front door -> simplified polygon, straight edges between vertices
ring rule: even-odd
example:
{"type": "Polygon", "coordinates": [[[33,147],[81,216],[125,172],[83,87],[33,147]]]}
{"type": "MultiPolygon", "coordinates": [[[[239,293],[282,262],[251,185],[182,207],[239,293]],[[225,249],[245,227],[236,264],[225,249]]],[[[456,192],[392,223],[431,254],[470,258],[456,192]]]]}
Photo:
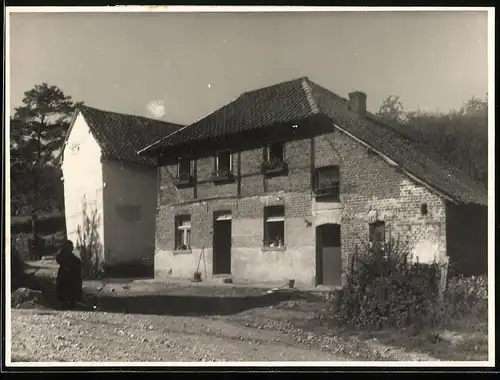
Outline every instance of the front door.
{"type": "Polygon", "coordinates": [[[339,286],[342,284],[342,269],[341,244],[340,225],[336,224],[326,224],[316,227],[316,238],[317,252],[316,257],[317,261],[316,266],[316,276],[318,285],[339,286]]]}
{"type": "Polygon", "coordinates": [[[230,214],[224,213],[219,213],[214,215],[214,224],[213,228],[214,232],[213,237],[213,275],[222,274],[231,274],[231,252],[232,230],[232,224],[230,214]]]}

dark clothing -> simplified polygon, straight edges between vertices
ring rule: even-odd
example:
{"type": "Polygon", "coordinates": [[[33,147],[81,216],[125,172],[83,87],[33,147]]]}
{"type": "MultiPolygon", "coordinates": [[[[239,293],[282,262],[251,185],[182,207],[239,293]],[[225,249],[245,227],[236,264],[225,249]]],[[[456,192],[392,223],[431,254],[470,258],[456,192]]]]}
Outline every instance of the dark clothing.
{"type": "Polygon", "coordinates": [[[60,266],[58,271],[56,284],[58,300],[65,306],[72,306],[76,302],[81,300],[82,282],[82,269],[81,260],[73,254],[71,250],[64,247],[56,257],[56,261],[60,266]]]}

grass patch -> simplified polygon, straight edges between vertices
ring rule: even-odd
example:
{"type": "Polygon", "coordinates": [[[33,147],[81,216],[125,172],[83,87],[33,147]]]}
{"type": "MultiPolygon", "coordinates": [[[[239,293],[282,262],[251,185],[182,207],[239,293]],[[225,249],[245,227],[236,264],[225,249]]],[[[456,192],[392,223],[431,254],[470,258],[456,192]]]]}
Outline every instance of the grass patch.
{"type": "MultiPolygon", "coordinates": [[[[362,342],[373,345],[381,345],[403,350],[407,352],[414,352],[428,355],[436,359],[447,361],[488,361],[488,328],[487,313],[476,313],[472,311],[466,315],[465,314],[450,321],[440,328],[419,328],[411,326],[404,328],[388,328],[378,330],[330,327],[330,331],[346,339],[358,339],[362,342]]],[[[488,302],[483,300],[486,305],[488,302]]]]}

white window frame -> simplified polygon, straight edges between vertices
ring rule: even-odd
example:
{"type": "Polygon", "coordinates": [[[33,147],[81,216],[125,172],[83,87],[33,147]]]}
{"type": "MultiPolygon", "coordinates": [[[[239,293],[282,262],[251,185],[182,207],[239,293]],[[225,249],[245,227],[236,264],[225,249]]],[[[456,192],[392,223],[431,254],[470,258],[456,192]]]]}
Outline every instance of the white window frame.
{"type": "Polygon", "coordinates": [[[232,172],[233,168],[233,155],[231,150],[219,150],[221,151],[217,151],[215,155],[215,169],[218,174],[219,170],[219,155],[222,153],[228,153],[229,155],[229,169],[228,167],[229,172],[232,172]]]}
{"type": "MultiPolygon", "coordinates": [[[[264,209],[267,210],[274,207],[281,207],[283,211],[283,215],[277,216],[278,215],[272,216],[266,216],[265,214],[264,225],[264,246],[267,247],[268,242],[265,240],[270,238],[267,229],[268,223],[274,223],[278,222],[283,223],[283,236],[281,236],[282,240],[282,244],[281,248],[284,248],[286,245],[286,227],[285,210],[284,206],[277,205],[275,206],[268,206],[264,209]]],[[[266,215],[266,210],[265,213],[266,215]]]]}
{"type": "Polygon", "coordinates": [[[180,215],[175,218],[176,219],[176,223],[175,229],[176,227],[175,241],[176,247],[173,247],[177,250],[178,246],[182,245],[186,246],[189,251],[191,248],[191,219],[190,215],[180,215]],[[177,241],[177,236],[179,236],[179,241],[177,241]]]}

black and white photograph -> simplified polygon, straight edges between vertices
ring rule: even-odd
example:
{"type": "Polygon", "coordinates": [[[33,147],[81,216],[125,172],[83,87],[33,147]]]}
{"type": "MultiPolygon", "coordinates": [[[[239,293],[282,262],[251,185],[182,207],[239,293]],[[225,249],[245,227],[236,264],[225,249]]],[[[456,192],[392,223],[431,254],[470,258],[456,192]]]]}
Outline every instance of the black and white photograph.
{"type": "Polygon", "coordinates": [[[142,365],[153,366],[426,366],[494,366],[494,8],[262,7],[6,7],[5,167],[5,363],[13,367],[142,365]]]}

